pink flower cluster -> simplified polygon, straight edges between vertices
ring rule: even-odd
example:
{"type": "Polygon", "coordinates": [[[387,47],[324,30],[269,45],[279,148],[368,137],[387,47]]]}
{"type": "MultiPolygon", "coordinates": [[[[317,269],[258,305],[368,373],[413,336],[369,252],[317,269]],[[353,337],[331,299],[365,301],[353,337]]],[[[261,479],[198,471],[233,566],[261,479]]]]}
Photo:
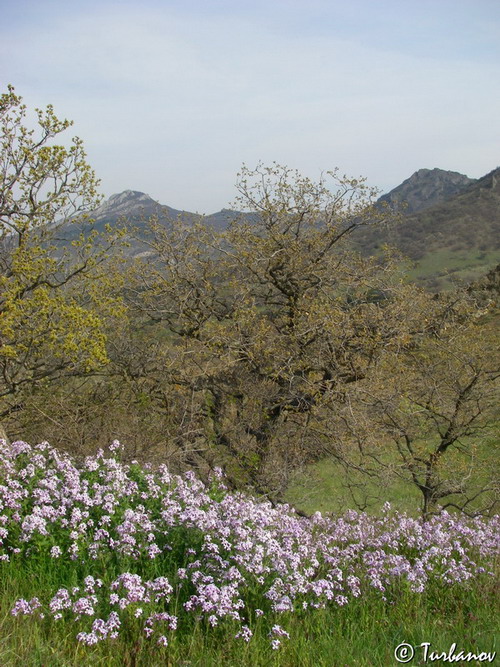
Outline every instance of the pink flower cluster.
{"type": "Polygon", "coordinates": [[[402,586],[419,595],[429,586],[466,586],[479,577],[490,576],[500,542],[500,517],[468,519],[445,512],[426,522],[387,510],[380,519],[352,511],[337,519],[317,514],[310,518],[298,517],[289,505],[277,506],[226,490],[219,470],[207,486],[192,473],[181,476],[171,475],[165,466],[153,467],[125,464],[119,461],[120,445],[114,442],[107,456],[103,451],[79,461],[43,443],[33,448],[20,441],[0,451],[0,568],[44,558],[62,571],[89,570],[79,587],[61,587],[44,605],[36,598],[16,601],[11,613],[73,619],[83,628],[76,637],[86,645],[117,637],[123,627],[132,627],[161,645],[167,645],[172,631],[195,620],[212,627],[222,623],[236,623],[236,637],[248,643],[253,635],[253,623],[267,623],[272,648],[278,649],[288,633],[275,621],[297,611],[343,606],[364,595],[380,595],[386,600],[402,586]]]}

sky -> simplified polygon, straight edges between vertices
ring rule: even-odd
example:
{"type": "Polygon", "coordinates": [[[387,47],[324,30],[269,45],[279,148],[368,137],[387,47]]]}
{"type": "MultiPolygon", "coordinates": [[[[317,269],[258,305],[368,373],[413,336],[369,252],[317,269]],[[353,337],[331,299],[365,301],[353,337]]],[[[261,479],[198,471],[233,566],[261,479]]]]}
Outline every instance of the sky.
{"type": "Polygon", "coordinates": [[[387,192],[421,168],[443,168],[478,178],[500,165],[500,0],[140,0],[0,0],[0,90],[4,93],[9,82],[30,108],[52,104],[57,115],[75,121],[66,139],[76,134],[84,141],[89,162],[101,180],[101,192],[106,196],[128,189],[138,190],[173,208],[208,213],[230,206],[236,195],[235,184],[240,167],[279,162],[315,179],[334,167],[350,177],[366,176],[368,184],[387,192]]]}

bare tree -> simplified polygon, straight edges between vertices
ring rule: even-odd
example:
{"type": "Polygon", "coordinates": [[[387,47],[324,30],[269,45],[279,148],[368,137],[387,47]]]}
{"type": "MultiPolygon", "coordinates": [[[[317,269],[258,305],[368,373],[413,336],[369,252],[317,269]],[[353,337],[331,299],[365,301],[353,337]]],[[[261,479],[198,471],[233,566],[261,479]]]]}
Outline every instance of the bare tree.
{"type": "MultiPolygon", "coordinates": [[[[384,475],[401,479],[417,488],[422,497],[421,508],[426,518],[440,508],[455,508],[470,514],[493,511],[498,501],[498,453],[497,410],[499,395],[500,359],[496,351],[494,326],[479,319],[472,305],[467,317],[462,307],[459,313],[448,310],[445,321],[439,318],[443,309],[434,299],[434,311],[428,309],[427,320],[435,324],[425,336],[419,337],[397,355],[386,355],[380,359],[378,367],[350,402],[342,417],[346,435],[342,445],[334,453],[348,470],[358,470],[379,479],[384,475]]],[[[440,301],[452,302],[452,297],[440,301]]]]}

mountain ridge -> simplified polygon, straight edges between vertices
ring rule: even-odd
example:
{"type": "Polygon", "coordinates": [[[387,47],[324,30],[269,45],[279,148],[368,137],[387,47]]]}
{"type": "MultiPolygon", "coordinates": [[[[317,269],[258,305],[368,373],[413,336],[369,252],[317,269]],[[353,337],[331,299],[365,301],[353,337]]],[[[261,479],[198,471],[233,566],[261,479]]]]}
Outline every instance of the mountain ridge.
{"type": "Polygon", "coordinates": [[[404,206],[404,213],[409,214],[419,212],[451,197],[463,191],[476,180],[458,172],[444,170],[437,168],[429,169],[423,168],[418,170],[411,176],[404,180],[401,184],[379,198],[378,202],[386,202],[392,206],[399,207],[404,206]]]}
{"type": "Polygon", "coordinates": [[[465,184],[454,194],[404,216],[400,223],[392,228],[368,231],[364,239],[357,239],[358,245],[364,254],[372,254],[384,244],[394,246],[416,263],[409,275],[426,286],[438,290],[451,284],[455,280],[466,282],[476,280],[500,262],[500,169],[498,167],[482,177],[465,184]]]}
{"type": "MultiPolygon", "coordinates": [[[[472,179],[459,172],[443,170],[439,168],[421,168],[393,189],[379,197],[378,202],[386,202],[392,207],[403,211],[407,216],[431,207],[455,195],[465,191],[471,184],[476,183],[482,179],[472,179]]],[[[165,212],[170,217],[186,216],[188,218],[196,218],[200,215],[186,210],[180,210],[158,202],[145,193],[128,189],[110,196],[99,208],[91,213],[96,222],[116,222],[120,217],[127,216],[136,219],[140,216],[145,217],[154,214],[162,213],[165,218],[165,212]]],[[[223,229],[234,216],[241,213],[225,208],[213,213],[202,215],[205,221],[217,228],[223,229]]]]}
{"type": "MultiPolygon", "coordinates": [[[[401,223],[393,227],[362,228],[353,237],[353,245],[365,255],[377,254],[383,245],[392,245],[417,264],[409,274],[423,285],[438,289],[448,282],[451,274],[456,278],[475,280],[500,262],[500,167],[477,179],[472,179],[458,172],[424,168],[418,170],[397,187],[380,197],[377,203],[384,203],[401,213],[401,223]],[[404,207],[405,196],[408,204],[404,207]]],[[[161,204],[140,191],[126,190],[109,197],[92,215],[96,228],[116,223],[123,217],[140,228],[150,216],[155,215],[166,224],[179,217],[188,222],[203,217],[204,222],[218,232],[226,229],[232,220],[244,214],[225,208],[211,214],[203,216],[161,204]]]]}

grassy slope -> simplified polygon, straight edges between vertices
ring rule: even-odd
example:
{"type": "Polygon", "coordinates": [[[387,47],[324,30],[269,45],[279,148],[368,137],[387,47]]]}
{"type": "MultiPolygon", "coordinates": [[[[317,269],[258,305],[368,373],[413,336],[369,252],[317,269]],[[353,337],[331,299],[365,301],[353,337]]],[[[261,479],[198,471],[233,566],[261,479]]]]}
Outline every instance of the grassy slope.
{"type": "Polygon", "coordinates": [[[408,277],[433,290],[448,289],[457,281],[475,281],[500,262],[500,170],[496,170],[473,183],[464,191],[428,208],[402,218],[398,224],[383,228],[365,228],[353,237],[355,246],[365,255],[377,254],[384,244],[395,247],[405,256],[415,261],[415,266],[408,272],[408,277]]]}
{"type": "Polygon", "coordinates": [[[471,248],[457,252],[450,249],[439,249],[429,253],[417,261],[407,273],[408,279],[424,286],[429,285],[434,289],[450,289],[461,283],[468,283],[478,280],[494,267],[500,263],[500,250],[482,251],[475,248],[471,248]]]}
{"type": "MultiPolygon", "coordinates": [[[[298,475],[286,493],[286,502],[311,515],[314,511],[340,513],[356,506],[373,514],[379,514],[384,503],[388,501],[397,511],[404,511],[413,516],[418,516],[422,495],[414,485],[395,478],[384,480],[363,477],[352,472],[350,478],[353,492],[346,487],[346,474],[341,465],[335,460],[331,458],[317,462],[298,475]],[[362,506],[366,502],[366,508],[362,506]]],[[[500,446],[500,428],[497,428],[497,436],[493,433],[480,439],[476,438],[462,439],[463,443],[468,439],[471,445],[478,444],[477,456],[494,464],[497,459],[500,446]]]]}
{"type": "MultiPolygon", "coordinates": [[[[379,598],[355,600],[345,607],[321,611],[308,617],[286,620],[292,638],[277,652],[270,651],[266,634],[255,635],[248,646],[234,639],[231,631],[195,629],[191,636],[180,641],[174,640],[167,649],[140,642],[132,643],[121,640],[87,647],[75,643],[71,627],[66,623],[55,627],[43,626],[28,618],[13,618],[9,613],[11,602],[25,587],[18,581],[12,581],[10,586],[4,586],[0,601],[0,663],[6,667],[19,665],[55,667],[94,666],[124,666],[235,667],[269,667],[273,665],[291,667],[322,667],[343,666],[386,667],[397,664],[394,658],[394,650],[402,641],[418,647],[422,642],[431,642],[433,651],[447,651],[455,641],[459,649],[475,651],[494,651],[500,648],[499,606],[493,582],[471,590],[464,589],[463,594],[451,596],[444,590],[422,595],[403,595],[392,606],[384,604],[379,598]]],[[[422,664],[422,648],[417,648],[414,665],[422,664]]]]}

